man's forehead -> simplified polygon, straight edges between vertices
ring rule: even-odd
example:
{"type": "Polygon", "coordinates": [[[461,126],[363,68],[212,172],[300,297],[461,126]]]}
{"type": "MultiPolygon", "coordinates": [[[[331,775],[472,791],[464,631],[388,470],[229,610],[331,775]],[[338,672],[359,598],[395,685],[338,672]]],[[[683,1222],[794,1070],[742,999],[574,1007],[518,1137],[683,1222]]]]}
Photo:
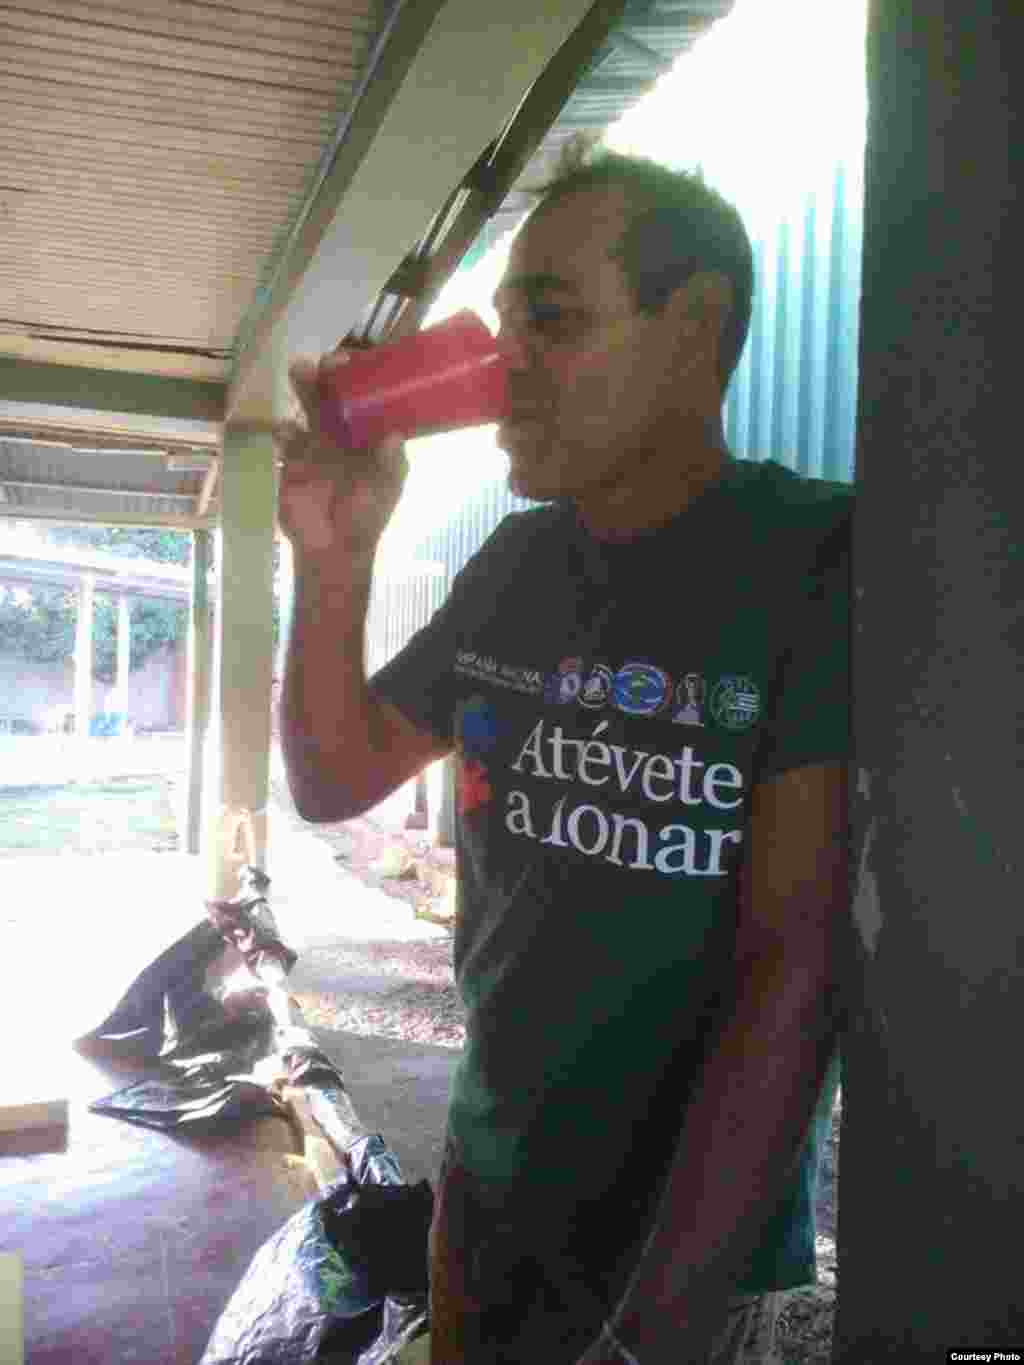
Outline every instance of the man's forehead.
{"type": "Polygon", "coordinates": [[[627,221],[625,197],[618,187],[601,187],[569,193],[549,204],[542,202],[527,221],[513,244],[509,259],[506,283],[513,286],[526,281],[537,287],[561,287],[575,288],[597,268],[608,262],[611,250],[619,241],[627,221]]]}

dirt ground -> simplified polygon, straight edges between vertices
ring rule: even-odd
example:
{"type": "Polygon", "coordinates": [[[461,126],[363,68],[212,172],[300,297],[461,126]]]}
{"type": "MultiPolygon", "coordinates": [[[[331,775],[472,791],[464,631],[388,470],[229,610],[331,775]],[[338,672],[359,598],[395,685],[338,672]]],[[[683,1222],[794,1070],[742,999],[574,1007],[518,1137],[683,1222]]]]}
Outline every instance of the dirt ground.
{"type": "MultiPolygon", "coordinates": [[[[464,1040],[463,1011],[456,994],[452,974],[450,936],[414,942],[316,944],[307,950],[293,977],[296,996],[310,1024],[460,1048],[464,1040]]],[[[317,837],[326,843],[340,866],[364,884],[407,904],[411,915],[433,921],[444,905],[444,889],[453,874],[453,859],[449,851],[433,849],[413,830],[397,834],[376,824],[371,817],[316,828],[317,837]],[[404,865],[411,870],[404,876],[388,875],[404,865]]],[[[836,1186],[838,1173],[840,1109],[837,1104],[830,1137],[823,1158],[817,1206],[818,1236],[818,1283],[781,1296],[779,1324],[780,1365],[827,1365],[830,1359],[836,1288],[836,1186]]],[[[286,793],[274,792],[284,811],[291,807],[286,793]]],[[[292,808],[289,817],[300,823],[292,808]]]]}

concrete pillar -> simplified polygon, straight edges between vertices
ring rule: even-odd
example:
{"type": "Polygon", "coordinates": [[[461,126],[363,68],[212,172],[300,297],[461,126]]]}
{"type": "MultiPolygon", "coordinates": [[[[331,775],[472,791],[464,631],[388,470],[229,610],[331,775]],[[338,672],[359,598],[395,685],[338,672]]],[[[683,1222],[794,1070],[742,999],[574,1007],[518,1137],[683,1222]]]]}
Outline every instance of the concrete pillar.
{"type": "Polygon", "coordinates": [[[271,687],[273,667],[273,547],[275,516],[275,474],[272,442],[268,433],[229,426],[225,434],[221,490],[222,561],[220,566],[218,623],[220,658],[217,704],[220,717],[221,762],[219,810],[212,811],[215,895],[224,896],[237,891],[236,871],[240,863],[251,859],[261,866],[265,864],[269,772],[271,687]]]}
{"type": "Polygon", "coordinates": [[[437,802],[437,843],[443,847],[453,847],[456,839],[456,759],[454,755],[449,755],[439,763],[440,778],[437,802]]]}
{"type": "Polygon", "coordinates": [[[75,736],[78,742],[88,738],[92,711],[93,682],[92,677],[94,597],[94,574],[83,573],[80,580],[78,595],[74,663],[74,688],[75,736]]]}
{"type": "Polygon", "coordinates": [[[118,598],[116,689],[113,710],[118,711],[127,719],[129,696],[131,625],[130,619],[131,599],[123,593],[118,598]]]}
{"type": "Polygon", "coordinates": [[[859,402],[858,501],[855,559],[856,890],[852,939],[852,1024],[844,1046],[844,1118],[839,1199],[839,1297],[834,1361],[839,1365],[932,1362],[1022,1350],[1024,1333],[1019,1247],[1024,1215],[1024,1092],[1014,1066],[1024,1007],[1024,955],[1021,951],[1020,792],[1024,758],[1024,530],[1019,489],[1020,367],[1019,243],[1024,239],[1024,36],[1020,0],[874,0],[868,39],[869,101],[859,402]]]}
{"type": "Polygon", "coordinates": [[[192,586],[190,606],[188,673],[188,765],[185,844],[188,854],[200,853],[205,747],[209,726],[212,672],[213,627],[208,587],[208,577],[212,559],[212,533],[205,529],[192,532],[192,586]]]}

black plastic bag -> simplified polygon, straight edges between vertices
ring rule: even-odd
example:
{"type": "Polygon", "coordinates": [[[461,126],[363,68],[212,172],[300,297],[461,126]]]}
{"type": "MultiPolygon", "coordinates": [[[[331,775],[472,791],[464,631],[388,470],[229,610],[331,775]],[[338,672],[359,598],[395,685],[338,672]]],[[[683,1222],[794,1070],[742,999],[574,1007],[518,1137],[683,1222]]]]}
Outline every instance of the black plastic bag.
{"type": "Polygon", "coordinates": [[[388,1365],[407,1344],[428,1331],[427,1235],[434,1201],[428,1182],[406,1186],[397,1161],[379,1136],[361,1138],[346,1152],[350,1172],[301,1209],[259,1249],[216,1325],[199,1365],[388,1365]]]}
{"type": "MultiPolygon", "coordinates": [[[[283,1038],[267,1002],[268,984],[281,981],[296,961],[296,953],[281,942],[265,893],[270,880],[255,867],[242,868],[242,890],[233,901],[207,901],[207,916],[139,972],[106,1020],[76,1042],[79,1049],[127,1054],[149,1064],[147,1077],[88,1106],[95,1112],[160,1129],[197,1129],[217,1123],[286,1111],[253,1069],[279,1052],[283,1038]]],[[[311,1045],[310,1034],[294,1028],[290,1034],[311,1045]]]]}
{"type": "Polygon", "coordinates": [[[159,1129],[196,1130],[227,1121],[287,1113],[286,1109],[265,1086],[255,1083],[248,1077],[223,1074],[216,1068],[195,1067],[169,1077],[143,1079],[111,1095],[90,1103],[90,1111],[159,1129]]]}

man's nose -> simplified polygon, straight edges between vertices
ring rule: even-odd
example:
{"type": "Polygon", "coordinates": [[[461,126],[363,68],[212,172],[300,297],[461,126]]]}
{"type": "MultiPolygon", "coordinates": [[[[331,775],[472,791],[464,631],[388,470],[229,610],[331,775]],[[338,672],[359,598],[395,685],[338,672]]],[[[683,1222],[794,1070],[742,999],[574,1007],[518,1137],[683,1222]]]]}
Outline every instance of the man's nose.
{"type": "Polygon", "coordinates": [[[524,328],[505,322],[499,328],[496,338],[498,348],[510,371],[529,369],[534,358],[533,352],[527,335],[524,328]]]}

